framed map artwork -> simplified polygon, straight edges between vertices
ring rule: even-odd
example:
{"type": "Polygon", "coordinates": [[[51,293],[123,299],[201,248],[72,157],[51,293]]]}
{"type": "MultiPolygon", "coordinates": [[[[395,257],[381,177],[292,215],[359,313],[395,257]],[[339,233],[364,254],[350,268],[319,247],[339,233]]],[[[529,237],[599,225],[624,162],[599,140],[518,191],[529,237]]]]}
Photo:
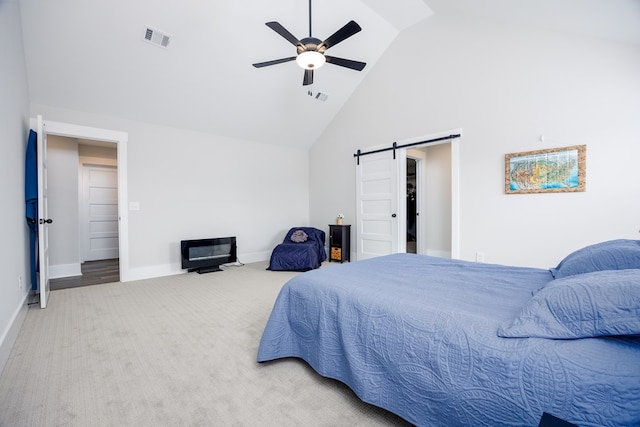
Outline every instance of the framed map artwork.
{"type": "Polygon", "coordinates": [[[586,178],[586,145],[574,146],[507,154],[505,156],[505,193],[511,194],[558,192],[585,192],[586,178]]]}

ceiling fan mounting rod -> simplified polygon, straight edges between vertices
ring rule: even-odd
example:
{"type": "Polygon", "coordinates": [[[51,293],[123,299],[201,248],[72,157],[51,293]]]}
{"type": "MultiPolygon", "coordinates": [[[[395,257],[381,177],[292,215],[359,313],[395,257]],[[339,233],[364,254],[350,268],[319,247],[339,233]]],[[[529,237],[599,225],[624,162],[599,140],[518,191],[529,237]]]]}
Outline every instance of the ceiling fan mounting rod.
{"type": "Polygon", "coordinates": [[[309,0],[309,36],[311,39],[312,35],[312,0],[309,0]]]}

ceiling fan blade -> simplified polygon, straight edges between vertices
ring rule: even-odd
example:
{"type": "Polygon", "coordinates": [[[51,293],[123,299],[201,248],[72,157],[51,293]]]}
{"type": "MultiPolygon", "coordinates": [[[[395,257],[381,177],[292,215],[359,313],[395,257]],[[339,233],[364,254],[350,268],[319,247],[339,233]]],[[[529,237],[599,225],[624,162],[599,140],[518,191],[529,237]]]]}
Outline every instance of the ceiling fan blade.
{"type": "Polygon", "coordinates": [[[252,64],[254,67],[259,68],[278,64],[292,61],[296,59],[295,55],[294,57],[291,57],[274,60],[252,64]]]}
{"type": "Polygon", "coordinates": [[[303,82],[303,86],[313,84],[314,70],[312,69],[305,69],[305,72],[303,82]]]}
{"type": "Polygon", "coordinates": [[[362,29],[355,21],[351,20],[341,28],[332,35],[322,42],[320,46],[323,46],[327,49],[335,45],[357,33],[362,29]]]}
{"type": "Polygon", "coordinates": [[[302,43],[294,36],[279,23],[275,21],[265,23],[266,25],[279,34],[295,46],[302,45],[302,43]]]}
{"type": "Polygon", "coordinates": [[[359,71],[362,71],[366,65],[366,63],[352,60],[346,59],[325,55],[326,61],[328,63],[359,71]]]}

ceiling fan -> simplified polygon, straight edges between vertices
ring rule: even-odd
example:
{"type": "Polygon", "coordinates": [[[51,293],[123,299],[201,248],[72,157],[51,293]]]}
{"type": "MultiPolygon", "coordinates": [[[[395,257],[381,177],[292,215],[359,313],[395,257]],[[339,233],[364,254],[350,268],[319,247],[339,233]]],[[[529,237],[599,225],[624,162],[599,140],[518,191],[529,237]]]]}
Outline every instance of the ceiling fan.
{"type": "Polygon", "coordinates": [[[312,33],[311,0],[309,0],[309,37],[299,40],[294,36],[279,23],[274,21],[265,24],[295,46],[298,54],[295,56],[257,63],[252,64],[255,68],[260,68],[296,60],[298,65],[304,69],[303,85],[312,85],[314,76],[314,70],[322,66],[325,62],[354,70],[361,71],[367,63],[325,55],[325,51],[348,38],[361,31],[361,27],[353,20],[350,21],[332,35],[323,41],[316,38],[312,37],[312,33]]]}

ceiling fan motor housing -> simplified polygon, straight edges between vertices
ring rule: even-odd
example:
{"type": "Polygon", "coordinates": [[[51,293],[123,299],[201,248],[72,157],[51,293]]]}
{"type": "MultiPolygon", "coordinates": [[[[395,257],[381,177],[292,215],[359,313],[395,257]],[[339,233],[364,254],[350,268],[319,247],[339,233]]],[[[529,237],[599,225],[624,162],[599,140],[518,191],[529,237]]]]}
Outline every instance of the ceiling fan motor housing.
{"type": "Polygon", "coordinates": [[[311,37],[300,39],[300,43],[297,47],[297,53],[299,54],[303,52],[310,51],[316,51],[320,53],[324,54],[327,48],[323,45],[321,40],[311,37]]]}

